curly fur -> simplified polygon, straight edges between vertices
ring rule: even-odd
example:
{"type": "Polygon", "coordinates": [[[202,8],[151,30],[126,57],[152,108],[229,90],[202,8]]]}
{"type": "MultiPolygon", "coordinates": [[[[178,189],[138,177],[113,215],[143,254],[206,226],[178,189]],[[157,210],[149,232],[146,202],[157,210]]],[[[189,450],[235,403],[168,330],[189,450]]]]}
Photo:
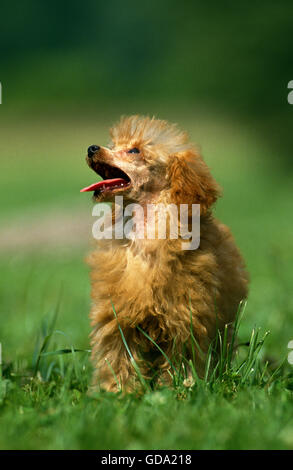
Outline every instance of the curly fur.
{"type": "Polygon", "coordinates": [[[178,130],[176,126],[160,120],[134,116],[122,119],[111,131],[111,148],[102,147],[96,158],[114,164],[130,175],[133,186],[122,194],[126,201],[137,202],[143,206],[150,202],[200,204],[201,210],[200,246],[196,251],[181,250],[181,240],[101,240],[88,259],[91,268],[92,296],[91,323],[93,328],[91,336],[92,358],[94,367],[93,386],[99,386],[109,391],[117,391],[117,378],[123,389],[133,390],[137,385],[137,376],[121,337],[118,327],[118,321],[130,350],[143,375],[149,378],[154,376],[162,383],[168,383],[170,379],[168,372],[170,365],[154,345],[138,330],[137,325],[150,336],[170,358],[183,352],[187,360],[192,358],[190,335],[191,327],[191,316],[194,335],[202,351],[197,354],[195,367],[199,375],[203,374],[205,355],[211,342],[215,338],[218,328],[221,333],[227,323],[231,330],[240,301],[247,296],[248,277],[241,257],[229,229],[212,216],[211,208],[219,196],[219,188],[198,151],[189,143],[187,134],[178,130]],[[135,146],[140,148],[140,155],[130,155],[126,151],[135,146]],[[117,313],[117,320],[113,313],[112,302],[117,313]]]}

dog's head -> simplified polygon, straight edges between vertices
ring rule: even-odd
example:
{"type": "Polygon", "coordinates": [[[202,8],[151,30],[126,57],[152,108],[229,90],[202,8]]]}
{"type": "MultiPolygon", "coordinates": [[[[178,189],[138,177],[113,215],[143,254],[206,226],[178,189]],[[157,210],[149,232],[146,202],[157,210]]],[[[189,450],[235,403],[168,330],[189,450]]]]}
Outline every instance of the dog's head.
{"type": "Polygon", "coordinates": [[[82,190],[83,191],[93,191],[95,202],[112,201],[116,195],[122,195],[127,202],[135,202],[141,204],[161,202],[180,204],[200,204],[202,214],[207,212],[219,195],[219,188],[215,181],[212,177],[207,166],[200,156],[198,151],[189,143],[187,134],[177,129],[176,125],[164,121],[146,117],[133,116],[121,118],[120,122],[110,130],[111,140],[109,147],[102,147],[95,145],[88,147],[87,164],[104,179],[82,190]]]}

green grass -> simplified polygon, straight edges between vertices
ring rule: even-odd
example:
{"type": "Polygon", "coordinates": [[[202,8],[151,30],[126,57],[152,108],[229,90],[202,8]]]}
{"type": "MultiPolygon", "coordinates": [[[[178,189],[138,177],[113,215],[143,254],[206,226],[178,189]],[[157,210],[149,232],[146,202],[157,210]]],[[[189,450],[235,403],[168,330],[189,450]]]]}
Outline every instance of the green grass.
{"type": "MultiPolygon", "coordinates": [[[[239,332],[239,343],[250,341],[250,346],[240,346],[233,361],[224,344],[216,374],[208,373],[205,380],[184,381],[184,369],[177,364],[173,388],[150,389],[139,395],[96,393],[93,397],[87,394],[91,373],[89,357],[89,326],[90,291],[87,268],[83,260],[89,248],[85,242],[77,247],[36,247],[0,252],[0,338],[3,361],[0,382],[0,449],[7,449],[286,449],[293,448],[293,369],[287,362],[287,344],[292,338],[293,302],[291,294],[293,278],[293,252],[291,208],[292,193],[290,176],[282,169],[267,143],[258,140],[256,132],[223,120],[206,118],[202,120],[181,120],[182,125],[191,131],[193,138],[202,144],[204,154],[216,178],[224,188],[224,198],[217,204],[216,215],[230,226],[243,253],[251,276],[250,294],[239,332]]],[[[48,120],[20,122],[5,122],[5,137],[0,144],[1,159],[0,192],[2,221],[17,220],[34,210],[43,213],[54,208],[80,212],[91,210],[90,198],[79,194],[79,189],[93,181],[91,172],[85,166],[83,155],[88,143],[106,143],[106,123],[100,126],[89,120],[75,122],[48,120]],[[10,142],[17,131],[18,139],[11,151],[10,142]]]]}
{"type": "MultiPolygon", "coordinates": [[[[62,344],[72,348],[70,340],[59,330],[55,330],[55,314],[42,327],[36,352],[30,364],[19,361],[4,365],[4,375],[0,381],[1,428],[0,448],[19,449],[205,449],[255,449],[259,448],[284,449],[293,446],[292,405],[293,376],[282,363],[278,368],[269,366],[261,357],[265,336],[261,337],[256,329],[252,333],[249,346],[237,348],[236,356],[232,361],[229,348],[223,342],[222,353],[217,364],[217,373],[212,372],[201,380],[194,375],[193,380],[185,379],[184,368],[176,366],[177,371],[174,375],[174,386],[170,389],[164,387],[155,389],[148,387],[144,393],[123,395],[100,392],[88,397],[87,393],[90,371],[86,351],[66,354],[57,349],[56,355],[45,353],[54,336],[64,336],[62,344]]],[[[56,351],[56,344],[49,349],[56,351]]]]}

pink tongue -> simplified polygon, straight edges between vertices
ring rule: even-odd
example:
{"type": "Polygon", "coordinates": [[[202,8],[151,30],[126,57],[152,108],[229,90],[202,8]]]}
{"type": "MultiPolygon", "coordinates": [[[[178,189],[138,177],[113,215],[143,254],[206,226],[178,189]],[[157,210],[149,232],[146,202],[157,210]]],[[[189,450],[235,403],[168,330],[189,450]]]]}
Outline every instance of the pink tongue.
{"type": "Polygon", "coordinates": [[[115,186],[120,187],[125,186],[127,183],[124,179],[120,178],[115,178],[113,179],[103,180],[99,182],[93,184],[80,190],[80,192],[87,192],[94,191],[101,188],[104,189],[115,186]]]}

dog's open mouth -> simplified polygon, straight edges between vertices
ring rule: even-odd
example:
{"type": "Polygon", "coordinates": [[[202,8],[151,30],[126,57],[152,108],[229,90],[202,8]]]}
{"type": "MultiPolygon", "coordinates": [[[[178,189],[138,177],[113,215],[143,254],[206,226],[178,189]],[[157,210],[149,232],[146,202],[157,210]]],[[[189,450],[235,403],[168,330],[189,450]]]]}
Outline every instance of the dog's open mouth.
{"type": "Polygon", "coordinates": [[[95,172],[103,178],[103,180],[93,184],[80,190],[80,192],[87,192],[94,191],[94,195],[96,198],[100,194],[106,191],[110,192],[114,192],[120,190],[129,188],[131,185],[131,181],[128,175],[118,168],[105,163],[97,163],[95,169],[94,167],[95,172]]]}

